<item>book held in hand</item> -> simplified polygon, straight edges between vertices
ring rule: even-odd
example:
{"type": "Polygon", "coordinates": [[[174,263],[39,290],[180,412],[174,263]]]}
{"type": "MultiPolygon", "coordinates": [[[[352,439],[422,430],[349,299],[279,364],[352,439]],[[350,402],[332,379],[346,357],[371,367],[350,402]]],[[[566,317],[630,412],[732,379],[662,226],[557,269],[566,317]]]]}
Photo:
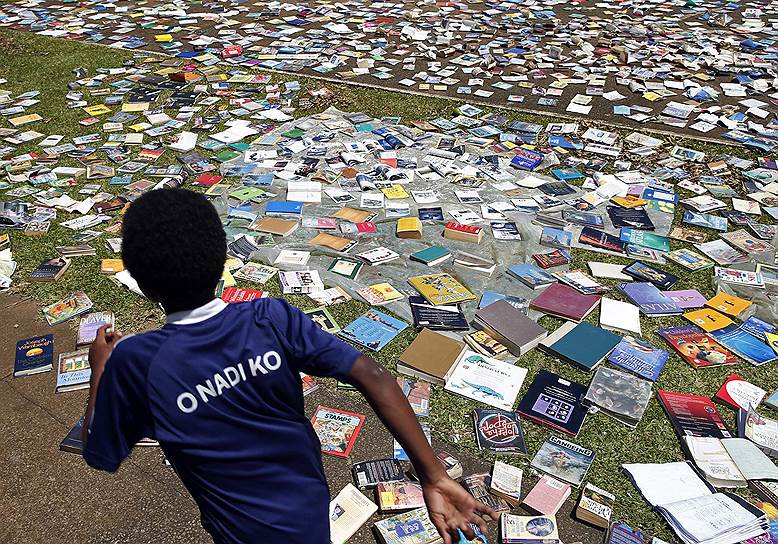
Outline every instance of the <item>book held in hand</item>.
{"type": "Polygon", "coordinates": [[[52,334],[49,334],[21,340],[17,342],[13,376],[18,377],[27,376],[48,371],[53,368],[54,350],[54,339],[52,334]]]}
{"type": "Polygon", "coordinates": [[[80,318],[76,343],[77,347],[91,344],[96,338],[97,332],[103,325],[114,326],[114,316],[112,312],[93,312],[80,318]]]}

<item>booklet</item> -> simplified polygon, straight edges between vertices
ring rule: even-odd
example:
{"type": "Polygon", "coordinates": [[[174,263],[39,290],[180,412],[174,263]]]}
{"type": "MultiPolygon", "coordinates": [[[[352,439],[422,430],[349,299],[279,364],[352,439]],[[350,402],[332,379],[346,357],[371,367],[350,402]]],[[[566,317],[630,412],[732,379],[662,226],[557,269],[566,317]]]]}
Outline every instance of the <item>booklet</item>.
{"type": "Polygon", "coordinates": [[[472,351],[466,350],[452,368],[446,377],[445,390],[449,391],[473,400],[479,401],[496,408],[511,410],[522,384],[527,374],[527,369],[519,367],[507,362],[491,358],[472,351]]]}

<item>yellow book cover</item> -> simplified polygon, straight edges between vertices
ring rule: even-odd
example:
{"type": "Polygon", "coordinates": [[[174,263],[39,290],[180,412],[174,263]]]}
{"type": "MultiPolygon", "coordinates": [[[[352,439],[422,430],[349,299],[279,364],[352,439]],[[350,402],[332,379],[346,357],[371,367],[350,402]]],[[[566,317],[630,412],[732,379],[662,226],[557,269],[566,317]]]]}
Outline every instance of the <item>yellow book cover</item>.
{"type": "Polygon", "coordinates": [[[372,305],[382,305],[396,300],[401,299],[405,296],[388,283],[379,283],[363,288],[357,290],[357,293],[367,302],[372,305]]]}
{"type": "Polygon", "coordinates": [[[634,208],[639,207],[644,205],[648,202],[643,199],[630,195],[624,197],[615,197],[611,198],[612,202],[622,207],[627,208],[634,208]]]}
{"type": "Polygon", "coordinates": [[[237,282],[230,271],[225,268],[222,275],[223,285],[225,287],[233,287],[237,285],[237,282]]]}
{"type": "Polygon", "coordinates": [[[107,259],[102,259],[101,263],[101,267],[100,271],[104,274],[113,274],[121,272],[125,269],[122,259],[118,258],[109,258],[107,259]]]}
{"type": "Polygon", "coordinates": [[[683,314],[686,319],[703,329],[706,332],[712,332],[723,328],[733,323],[731,319],[725,315],[713,309],[707,308],[702,309],[683,314]]]}
{"type": "Polygon", "coordinates": [[[460,303],[475,299],[477,297],[452,276],[446,273],[435,274],[412,277],[408,279],[409,284],[413,287],[428,301],[434,305],[447,305],[460,303]]]}
{"type": "Polygon", "coordinates": [[[133,103],[126,102],[122,104],[122,112],[132,113],[135,112],[140,112],[147,111],[151,104],[147,102],[143,102],[133,103]]]}
{"type": "Polygon", "coordinates": [[[420,219],[416,217],[398,218],[396,230],[397,236],[401,238],[422,238],[422,224],[420,219]]]}
{"type": "Polygon", "coordinates": [[[410,196],[400,184],[394,184],[387,188],[380,189],[387,199],[404,199],[410,196]]]}
{"type": "Polygon", "coordinates": [[[156,42],[161,43],[172,42],[174,37],[170,34],[160,34],[154,36],[156,42]]]}
{"type": "Polygon", "coordinates": [[[112,110],[106,106],[101,104],[97,105],[89,106],[82,108],[85,112],[92,116],[98,116],[113,112],[112,110]]]}
{"type": "Polygon", "coordinates": [[[775,333],[765,332],[765,337],[769,346],[778,354],[778,334],[775,333]]]}
{"type": "Polygon", "coordinates": [[[334,214],[331,216],[333,217],[345,220],[354,223],[360,223],[368,220],[373,214],[369,212],[362,210],[346,207],[340,209],[334,214]]]}
{"type": "Polygon", "coordinates": [[[736,317],[749,307],[751,306],[752,302],[733,295],[731,295],[721,292],[716,295],[706,302],[706,305],[725,314],[736,317]]]}

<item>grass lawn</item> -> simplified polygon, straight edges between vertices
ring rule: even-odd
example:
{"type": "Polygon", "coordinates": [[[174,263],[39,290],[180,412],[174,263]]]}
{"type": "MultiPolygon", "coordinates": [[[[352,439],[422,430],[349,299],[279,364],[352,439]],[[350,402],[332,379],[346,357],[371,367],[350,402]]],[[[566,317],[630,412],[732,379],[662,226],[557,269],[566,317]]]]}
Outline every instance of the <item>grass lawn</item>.
{"type": "MultiPolygon", "coordinates": [[[[99,68],[115,67],[137,54],[98,46],[1,31],[0,48],[4,51],[0,69],[0,77],[9,80],[0,87],[17,94],[32,90],[41,90],[41,103],[29,109],[44,116],[46,121],[29,127],[46,134],[62,134],[67,138],[100,130],[94,127],[82,127],[77,122],[86,116],[81,109],[71,110],[65,106],[66,84],[76,78],[71,71],[78,67],[86,68],[91,76],[99,68]]],[[[632,462],[665,462],[683,459],[678,440],[655,396],[643,419],[634,431],[601,414],[590,415],[576,442],[597,451],[597,457],[587,480],[616,494],[617,504],[614,518],[670,541],[672,533],[660,517],[654,514],[621,472],[620,464],[632,462]]],[[[29,237],[12,232],[12,250],[19,267],[14,277],[14,292],[32,297],[43,305],[81,289],[87,292],[98,309],[113,309],[123,332],[129,332],[160,325],[163,315],[154,305],[116,285],[107,277],[99,274],[99,259],[115,256],[105,248],[101,238],[93,242],[99,253],[96,257],[75,258],[71,268],[60,281],[52,284],[26,282],[27,274],[42,260],[56,255],[55,246],[72,244],[72,232],[56,224],[70,217],[60,212],[48,235],[43,237],[29,237]]],[[[401,116],[404,123],[441,116],[452,117],[454,103],[448,100],[412,96],[382,91],[326,84],[337,97],[308,109],[298,109],[296,116],[308,115],[332,105],[346,111],[361,111],[378,116],[401,116]]],[[[431,401],[431,426],[437,437],[457,443],[457,448],[476,451],[470,415],[476,404],[451,395],[435,387],[431,401]]],[[[734,368],[728,367],[696,372],[676,355],[672,354],[657,383],[656,388],[712,396],[734,368]]],[[[519,364],[530,369],[528,384],[538,369],[546,369],[586,384],[592,376],[534,350],[520,359],[519,364]]],[[[672,265],[664,265],[665,269],[683,278],[673,289],[697,288],[708,297],[714,293],[710,270],[690,274],[672,265]]],[[[769,391],[778,388],[778,378],[773,365],[757,368],[743,362],[735,367],[738,374],[769,391]]],[[[413,338],[414,333],[407,331],[374,357],[393,371],[398,356],[413,338]]],[[[680,317],[662,319],[643,319],[644,340],[664,349],[666,344],[654,332],[661,327],[685,324],[680,317]]],[[[330,311],[342,326],[365,311],[366,304],[355,302],[333,306],[330,311]]],[[[587,259],[628,264],[631,260],[575,249],[572,267],[586,269],[587,259]]],[[[699,143],[678,138],[678,142],[713,155],[728,153],[754,158],[747,150],[699,143]]],[[[524,424],[530,455],[535,453],[550,431],[530,423],[524,424]]],[[[273,82],[295,79],[306,89],[322,87],[322,82],[273,74],[273,82]]],[[[553,119],[503,112],[508,118],[545,123],[553,119]]],[[[292,303],[304,308],[314,307],[308,297],[289,297],[292,303]]],[[[561,321],[543,317],[541,324],[550,329],[558,327],[561,321]]],[[[264,287],[276,295],[281,291],[275,278],[264,287]]],[[[723,407],[721,411],[734,429],[734,413],[723,407]]],[[[599,314],[595,312],[588,320],[598,324],[599,314]]],[[[32,150],[35,146],[20,146],[19,153],[32,150]]],[[[105,183],[109,193],[122,191],[105,183]]],[[[529,460],[507,459],[525,466],[529,460]]],[[[610,296],[624,300],[615,290],[610,296]]],[[[680,222],[680,212],[676,210],[675,222],[680,222]]],[[[77,187],[70,194],[77,197],[77,187]]]]}

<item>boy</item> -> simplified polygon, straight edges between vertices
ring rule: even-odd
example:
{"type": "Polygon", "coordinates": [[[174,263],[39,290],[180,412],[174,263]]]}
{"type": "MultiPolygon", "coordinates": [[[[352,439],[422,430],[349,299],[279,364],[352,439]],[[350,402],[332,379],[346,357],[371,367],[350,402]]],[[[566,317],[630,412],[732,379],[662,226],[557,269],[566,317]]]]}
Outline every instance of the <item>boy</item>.
{"type": "Polygon", "coordinates": [[[216,210],[201,194],[181,189],[161,189],[142,196],[131,205],[124,217],[122,255],[125,265],[147,297],[160,303],[168,316],[163,329],[124,337],[103,327],[90,350],[92,376],[84,436],[84,459],[92,467],[114,473],[140,437],[155,437],[200,509],[203,526],[218,544],[329,544],[328,506],[330,497],[321,461],[320,444],[304,412],[299,372],[336,378],[355,385],[408,453],[420,477],[431,518],[446,544],[451,544],[459,529],[472,538],[471,522],[486,529],[479,512],[496,519],[495,511],[478,502],[446,474],[424,436],[411,409],[391,374],[371,359],[317,327],[305,314],[278,298],[228,305],[213,295],[226,259],[226,238],[216,210]]]}

